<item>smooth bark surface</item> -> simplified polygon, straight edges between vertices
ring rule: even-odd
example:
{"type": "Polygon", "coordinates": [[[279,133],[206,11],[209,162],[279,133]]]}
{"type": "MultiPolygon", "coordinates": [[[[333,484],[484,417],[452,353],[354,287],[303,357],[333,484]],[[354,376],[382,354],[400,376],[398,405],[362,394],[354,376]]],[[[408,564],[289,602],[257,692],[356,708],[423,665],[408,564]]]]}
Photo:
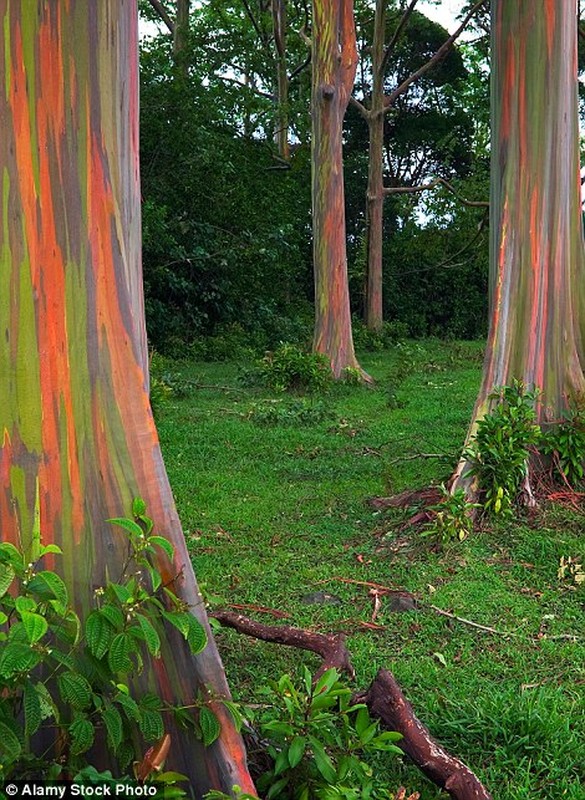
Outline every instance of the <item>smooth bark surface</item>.
{"type": "MultiPolygon", "coordinates": [[[[0,40],[0,169],[2,176],[0,302],[0,518],[2,539],[30,548],[34,537],[60,545],[65,555],[45,559],[45,566],[63,574],[79,613],[87,612],[95,589],[117,578],[128,548],[125,537],[105,520],[130,514],[132,498],[142,496],[160,534],[170,538],[176,550],[175,562],[159,564],[163,575],[210,632],[165,473],[148,397],[147,357],[140,261],[140,198],[138,152],[138,41],[136,0],[41,0],[22,3],[0,0],[0,17],[4,33],[0,40]]],[[[212,786],[229,790],[235,782],[253,791],[240,738],[221,703],[213,703],[223,727],[219,742],[208,749],[167,723],[172,737],[168,764],[189,776],[196,797],[212,786]]],[[[167,700],[191,703],[201,687],[217,699],[229,693],[213,639],[196,659],[189,654],[182,638],[169,633],[161,658],[143,681],[167,700]]]]}
{"type": "Polygon", "coordinates": [[[312,55],[312,176],[313,250],[315,285],[315,317],[314,350],[325,354],[330,360],[334,376],[339,379],[347,367],[358,369],[366,379],[355,356],[352,334],[347,265],[342,146],[342,124],[355,77],[357,62],[356,40],[352,0],[315,0],[313,4],[312,55]]]}
{"type": "MultiPolygon", "coordinates": [[[[518,379],[542,392],[537,408],[538,422],[561,419],[571,401],[585,391],[585,382],[581,365],[582,349],[584,259],[580,186],[577,74],[577,4],[572,0],[520,0],[511,4],[505,0],[492,0],[492,182],[490,212],[490,290],[491,322],[483,378],[468,438],[473,436],[477,422],[489,409],[492,390],[518,379]]],[[[460,463],[453,486],[466,484],[466,464],[460,463]]]]}

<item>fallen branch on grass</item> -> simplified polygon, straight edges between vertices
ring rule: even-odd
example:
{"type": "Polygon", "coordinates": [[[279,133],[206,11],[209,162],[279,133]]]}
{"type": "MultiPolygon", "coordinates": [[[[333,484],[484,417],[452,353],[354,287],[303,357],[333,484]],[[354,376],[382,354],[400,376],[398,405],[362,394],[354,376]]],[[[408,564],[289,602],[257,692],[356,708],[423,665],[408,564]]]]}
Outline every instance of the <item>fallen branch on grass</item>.
{"type": "Polygon", "coordinates": [[[260,640],[294,647],[316,653],[324,660],[317,674],[317,677],[330,668],[335,668],[347,674],[353,679],[356,675],[345,643],[345,636],[341,634],[321,634],[286,625],[266,625],[239,614],[225,610],[219,610],[209,614],[223,625],[244,634],[260,640]]]}
{"type": "Polygon", "coordinates": [[[503,637],[508,637],[515,636],[515,633],[507,631],[501,631],[491,627],[480,624],[468,619],[460,617],[456,615],[432,605],[426,606],[431,610],[440,615],[480,630],[503,637]]]}
{"type": "Polygon", "coordinates": [[[471,770],[462,762],[445,751],[432,737],[428,729],[419,721],[392,674],[386,670],[380,670],[366,693],[357,695],[356,700],[366,704],[374,716],[378,717],[389,730],[398,731],[404,736],[397,744],[433,783],[445,789],[454,800],[491,800],[491,795],[471,770]]]}
{"type": "MultiPolygon", "coordinates": [[[[372,714],[380,718],[389,729],[400,732],[403,737],[398,744],[424,774],[449,793],[454,800],[492,800],[491,796],[472,771],[462,762],[450,755],[434,741],[426,727],[418,720],[391,673],[381,669],[367,691],[356,696],[356,700],[367,705],[372,714]]],[[[260,640],[282,644],[317,653],[324,660],[317,675],[332,667],[345,671],[353,678],[354,673],[343,635],[325,635],[289,626],[269,626],[229,611],[217,611],[210,614],[223,625],[260,640]]]]}

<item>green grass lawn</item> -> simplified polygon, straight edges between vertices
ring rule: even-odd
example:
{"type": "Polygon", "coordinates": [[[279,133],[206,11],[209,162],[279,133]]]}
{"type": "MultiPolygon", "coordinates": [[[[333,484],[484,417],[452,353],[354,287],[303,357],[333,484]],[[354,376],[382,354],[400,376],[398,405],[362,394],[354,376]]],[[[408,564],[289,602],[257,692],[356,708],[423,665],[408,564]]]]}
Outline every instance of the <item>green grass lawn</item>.
{"type": "MultiPolygon", "coordinates": [[[[278,424],[259,424],[258,413],[271,398],[280,409],[290,400],[238,384],[238,364],[166,363],[163,368],[206,387],[167,399],[158,410],[158,425],[167,467],[199,581],[216,606],[245,605],[265,606],[288,613],[288,623],[324,632],[345,630],[357,673],[356,686],[365,688],[380,667],[391,668],[420,717],[440,742],[470,765],[486,783],[497,800],[585,799],[585,670],[584,589],[557,575],[560,557],[584,558],[583,516],[557,507],[545,507],[536,519],[488,525],[462,543],[440,549],[416,530],[399,530],[397,514],[375,512],[366,499],[446,480],[461,448],[480,379],[481,349],[479,344],[430,341],[397,345],[391,350],[362,356],[361,363],[376,380],[376,388],[340,386],[313,401],[324,420],[304,426],[282,414],[278,424]],[[422,601],[420,609],[396,614],[385,600],[375,621],[384,628],[372,631],[360,624],[372,620],[372,600],[365,585],[339,579],[377,583],[412,592],[422,601]],[[432,612],[428,603],[499,632],[488,633],[432,612]],[[307,596],[319,591],[332,595],[335,602],[308,603],[307,596]],[[420,453],[442,458],[417,458],[420,453]]],[[[218,640],[233,693],[242,703],[252,700],[259,685],[285,672],[298,675],[303,662],[313,669],[318,662],[311,655],[221,631],[218,640]]],[[[416,769],[393,760],[383,764],[392,785],[418,789],[423,800],[442,796],[416,769]]],[[[262,621],[273,623],[271,616],[248,612],[262,621]]]]}

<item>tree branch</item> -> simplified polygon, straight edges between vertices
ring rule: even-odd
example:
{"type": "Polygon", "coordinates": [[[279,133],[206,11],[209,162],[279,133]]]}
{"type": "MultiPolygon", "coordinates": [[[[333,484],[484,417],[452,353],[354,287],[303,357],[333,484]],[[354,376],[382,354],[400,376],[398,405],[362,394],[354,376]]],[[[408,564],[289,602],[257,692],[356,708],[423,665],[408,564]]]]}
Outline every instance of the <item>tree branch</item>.
{"type": "Polygon", "coordinates": [[[489,208],[489,202],[485,201],[474,201],[461,197],[452,185],[443,178],[437,177],[428,183],[416,186],[396,187],[385,187],[383,191],[385,195],[398,194],[411,194],[433,189],[439,184],[444,186],[455,196],[458,201],[467,206],[474,207],[489,208]]]}
{"type": "Polygon", "coordinates": [[[152,7],[156,12],[167,27],[170,33],[174,35],[175,29],[175,25],[172,19],[161,1],[162,0],[149,0],[149,2],[152,7]]]}
{"type": "Polygon", "coordinates": [[[393,35],[384,52],[384,54],[380,68],[381,75],[383,76],[387,68],[390,57],[392,54],[408,20],[419,0],[412,0],[408,8],[404,12],[395,30],[393,35]]]}
{"type": "Polygon", "coordinates": [[[463,762],[447,753],[432,737],[428,729],[419,721],[392,674],[386,670],[380,670],[365,694],[358,695],[355,699],[366,704],[373,715],[381,719],[387,729],[399,732],[404,736],[397,744],[428,777],[437,785],[445,789],[454,800],[492,800],[492,796],[475,775],[463,762]]]}
{"type": "Polygon", "coordinates": [[[313,652],[320,656],[324,661],[316,674],[316,678],[328,669],[334,668],[347,673],[353,680],[355,673],[345,643],[345,638],[343,634],[334,634],[328,635],[316,633],[286,625],[271,626],[263,624],[237,613],[225,610],[211,611],[210,616],[216,619],[222,626],[229,627],[239,632],[263,641],[286,645],[313,652]]]}
{"type": "Polygon", "coordinates": [[[396,99],[406,91],[409,86],[424,74],[439,61],[445,56],[453,43],[460,35],[473,15],[485,4],[486,0],[478,0],[466,15],[461,24],[426,63],[406,79],[394,90],[390,94],[386,96],[386,105],[384,109],[381,113],[387,113],[391,108],[396,99]]]}
{"type": "MultiPolygon", "coordinates": [[[[365,703],[373,715],[381,719],[386,728],[401,733],[403,737],[397,744],[412,760],[420,770],[439,786],[443,788],[456,800],[492,800],[491,796],[475,775],[464,763],[450,755],[432,738],[428,730],[417,718],[390,671],[380,670],[368,690],[355,696],[354,701],[365,703]]],[[[323,663],[315,677],[332,667],[346,671],[353,679],[354,673],[343,635],[324,635],[285,625],[279,626],[265,625],[233,612],[222,610],[209,614],[223,625],[260,640],[282,644],[317,653],[323,658],[323,663]]]]}
{"type": "Polygon", "coordinates": [[[349,100],[349,104],[355,107],[360,113],[362,117],[366,120],[368,120],[371,114],[370,110],[369,110],[359,101],[352,95],[350,95],[349,100]]]}

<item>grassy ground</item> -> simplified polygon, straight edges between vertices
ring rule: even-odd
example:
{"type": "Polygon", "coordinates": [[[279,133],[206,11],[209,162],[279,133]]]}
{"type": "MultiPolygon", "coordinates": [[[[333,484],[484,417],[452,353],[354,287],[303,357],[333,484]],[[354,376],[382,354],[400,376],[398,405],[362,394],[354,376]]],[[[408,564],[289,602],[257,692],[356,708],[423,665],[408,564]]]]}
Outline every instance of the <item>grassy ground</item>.
{"type": "MultiPolygon", "coordinates": [[[[290,615],[287,622],[321,631],[345,630],[348,634],[359,687],[365,687],[380,667],[391,668],[423,721],[446,747],[469,763],[499,800],[585,798],[584,629],[584,589],[556,576],[561,556],[584,557],[583,516],[557,507],[544,508],[537,520],[488,526],[460,544],[440,549],[414,531],[397,531],[396,518],[372,510],[365,499],[445,480],[461,446],[477,389],[481,366],[480,345],[431,342],[402,344],[384,353],[364,355],[361,363],[377,380],[376,388],[341,387],[314,401],[315,415],[328,414],[318,424],[300,425],[284,401],[274,403],[281,420],[274,425],[259,424],[273,395],[239,387],[235,364],[167,364],[165,368],[199,384],[226,388],[199,388],[185,398],[171,397],[158,409],[159,429],[169,474],[200,582],[217,605],[250,604],[280,609],[290,615]],[[371,631],[359,624],[371,620],[372,602],[367,586],[341,579],[377,583],[415,593],[421,600],[501,632],[487,633],[424,609],[394,614],[384,602],[376,620],[384,629],[371,631]],[[319,590],[334,597],[328,602],[308,602],[319,590]],[[444,456],[440,458],[411,457],[418,453],[444,456]],[[564,634],[578,634],[577,642],[564,634]]],[[[259,684],[286,671],[298,675],[301,663],[316,666],[309,655],[220,632],[219,643],[234,694],[242,701],[250,700],[259,684]]],[[[426,800],[442,795],[414,769],[394,761],[384,767],[393,785],[404,783],[426,800]]]]}

